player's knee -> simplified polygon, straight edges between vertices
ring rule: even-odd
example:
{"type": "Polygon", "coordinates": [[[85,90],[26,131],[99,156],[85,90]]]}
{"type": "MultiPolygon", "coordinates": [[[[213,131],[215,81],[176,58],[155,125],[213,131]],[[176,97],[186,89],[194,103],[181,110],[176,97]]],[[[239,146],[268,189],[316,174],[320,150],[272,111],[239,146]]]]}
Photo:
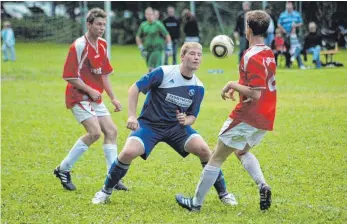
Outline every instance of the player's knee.
{"type": "Polygon", "coordinates": [[[199,151],[198,155],[201,160],[203,161],[207,161],[211,156],[211,152],[208,148],[204,147],[202,147],[199,151]]]}
{"type": "Polygon", "coordinates": [[[113,128],[108,128],[110,129],[106,130],[104,134],[105,134],[105,138],[106,137],[109,139],[116,139],[117,137],[117,128],[115,127],[111,127],[113,128]]]}
{"type": "Polygon", "coordinates": [[[130,163],[133,159],[137,157],[138,155],[137,151],[130,148],[124,148],[119,155],[119,159],[122,161],[127,161],[125,162],[130,163]]]}
{"type": "Polygon", "coordinates": [[[93,132],[90,132],[89,135],[90,139],[94,142],[98,140],[100,138],[101,134],[101,132],[97,131],[93,132]]]}
{"type": "Polygon", "coordinates": [[[199,157],[201,161],[206,161],[210,158],[211,154],[211,152],[208,147],[207,144],[198,144],[198,142],[191,142],[186,149],[186,151],[195,155],[199,157]]]}
{"type": "Polygon", "coordinates": [[[197,156],[201,159],[203,160],[207,160],[210,158],[211,154],[211,152],[206,142],[201,138],[197,137],[194,137],[186,144],[185,149],[186,151],[193,154],[197,156]]]}
{"type": "Polygon", "coordinates": [[[219,156],[215,154],[213,154],[209,160],[208,164],[211,165],[218,167],[219,167],[223,164],[226,159],[226,157],[219,155],[219,156]]]}
{"type": "Polygon", "coordinates": [[[239,159],[248,152],[241,150],[236,150],[235,153],[236,157],[239,159]]]}

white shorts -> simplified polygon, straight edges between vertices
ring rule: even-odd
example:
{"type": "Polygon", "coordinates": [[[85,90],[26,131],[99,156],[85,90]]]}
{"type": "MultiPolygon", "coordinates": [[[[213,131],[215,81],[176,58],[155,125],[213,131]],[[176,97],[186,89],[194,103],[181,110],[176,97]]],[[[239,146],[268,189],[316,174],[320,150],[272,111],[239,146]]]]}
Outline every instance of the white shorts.
{"type": "Polygon", "coordinates": [[[234,121],[230,118],[228,118],[223,125],[223,126],[219,134],[219,138],[223,143],[229,147],[240,150],[244,150],[247,143],[251,148],[260,143],[264,136],[266,132],[266,130],[264,130],[258,129],[246,123],[242,122],[235,126],[231,128],[230,128],[230,124],[234,121]],[[227,130],[229,128],[231,129],[227,130]]]}
{"type": "Polygon", "coordinates": [[[104,116],[111,115],[103,102],[99,104],[98,104],[94,102],[85,101],[81,101],[81,102],[74,105],[71,109],[72,112],[78,122],[80,123],[89,118],[95,116],[99,117],[104,116]]]}

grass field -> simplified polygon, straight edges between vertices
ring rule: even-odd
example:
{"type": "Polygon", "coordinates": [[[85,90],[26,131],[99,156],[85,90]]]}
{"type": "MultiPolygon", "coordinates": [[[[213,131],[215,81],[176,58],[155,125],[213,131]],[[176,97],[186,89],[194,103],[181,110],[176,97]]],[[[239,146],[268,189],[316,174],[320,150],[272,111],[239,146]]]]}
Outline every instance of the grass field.
{"type": "MultiPolygon", "coordinates": [[[[255,184],[234,156],[230,157],[223,167],[228,187],[235,195],[240,203],[237,207],[226,207],[221,204],[214,190],[210,192],[201,213],[191,214],[180,208],[173,199],[176,193],[193,194],[201,172],[199,160],[194,155],[183,159],[165,144],[159,144],[146,162],[137,158],[133,163],[124,181],[131,190],[127,192],[114,192],[110,204],[97,206],[91,204],[91,199],[103,184],[106,170],[101,140],[94,144],[75,165],[72,175],[78,191],[70,192],[63,190],[58,180],[51,173],[65,156],[78,137],[84,134],[84,128],[77,123],[69,110],[65,109],[64,94],[66,83],[61,77],[68,45],[21,43],[17,45],[18,62],[1,63],[2,115],[1,202],[2,223],[347,223],[347,68],[332,68],[303,70],[278,68],[277,75],[278,105],[274,132],[268,133],[260,145],[253,149],[253,153],[258,157],[268,182],[273,188],[273,205],[269,211],[264,213],[259,210],[259,196],[255,184]]],[[[205,85],[205,97],[200,114],[194,127],[206,140],[212,149],[215,144],[219,129],[235,103],[230,101],[223,101],[219,96],[220,90],[227,80],[237,80],[238,74],[235,55],[229,60],[216,60],[206,50],[201,68],[197,73],[205,85]],[[208,69],[219,68],[224,69],[224,74],[216,75],[208,74],[208,69]]],[[[132,46],[113,46],[111,62],[115,69],[112,79],[114,90],[124,107],[123,112],[111,114],[119,129],[118,145],[121,150],[129,131],[125,127],[127,116],[127,88],[145,73],[146,67],[137,49],[132,46]]],[[[336,56],[336,60],[347,65],[347,51],[336,56]]],[[[105,103],[111,110],[111,105],[106,95],[105,103]]],[[[140,106],[144,99],[141,95],[140,106]]]]}

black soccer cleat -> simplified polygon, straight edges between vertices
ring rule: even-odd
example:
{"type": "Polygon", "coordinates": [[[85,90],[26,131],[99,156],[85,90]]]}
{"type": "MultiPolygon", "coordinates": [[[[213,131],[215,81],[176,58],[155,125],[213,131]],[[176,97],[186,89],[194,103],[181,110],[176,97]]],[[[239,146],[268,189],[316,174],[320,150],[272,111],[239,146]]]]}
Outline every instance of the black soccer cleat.
{"type": "Polygon", "coordinates": [[[62,186],[67,190],[72,191],[76,190],[76,188],[74,184],[73,184],[71,180],[71,176],[69,171],[60,171],[60,166],[59,166],[55,168],[54,173],[55,176],[60,179],[62,186]]]}
{"type": "Polygon", "coordinates": [[[182,207],[192,212],[199,212],[201,210],[201,206],[194,206],[193,203],[193,199],[188,197],[186,197],[182,196],[184,195],[178,194],[174,197],[176,198],[176,202],[182,207]]]}
{"type": "Polygon", "coordinates": [[[119,180],[119,182],[115,185],[113,189],[114,191],[118,191],[122,190],[125,191],[129,191],[129,189],[123,184],[121,180],[119,180]]]}
{"type": "Polygon", "coordinates": [[[270,208],[271,204],[271,188],[267,185],[262,185],[260,191],[260,209],[262,210],[266,210],[270,208]]]}

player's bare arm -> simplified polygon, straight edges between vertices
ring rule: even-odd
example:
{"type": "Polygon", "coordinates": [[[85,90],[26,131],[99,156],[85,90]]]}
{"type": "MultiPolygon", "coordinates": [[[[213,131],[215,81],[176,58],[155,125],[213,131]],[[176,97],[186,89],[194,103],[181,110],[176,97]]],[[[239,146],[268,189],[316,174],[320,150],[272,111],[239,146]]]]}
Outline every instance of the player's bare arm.
{"type": "MultiPolygon", "coordinates": [[[[258,100],[260,98],[261,94],[261,88],[254,88],[247,86],[242,85],[237,82],[231,81],[232,82],[228,82],[222,90],[222,94],[221,94],[223,99],[229,98],[227,94],[228,94],[230,90],[233,90],[238,92],[241,94],[254,100],[258,100]]],[[[231,92],[232,94],[234,93],[232,92],[231,92]]],[[[232,97],[234,96],[232,95],[231,95],[232,97]]]]}
{"type": "Polygon", "coordinates": [[[280,29],[282,32],[282,33],[286,34],[287,33],[283,27],[283,26],[278,23],[277,25],[279,29],[280,27],[280,29]]]}
{"type": "Polygon", "coordinates": [[[65,80],[67,81],[75,87],[80,90],[81,90],[86,93],[91,97],[93,101],[97,101],[101,96],[100,92],[92,88],[86,84],[80,79],[68,79],[70,80],[65,80]]]}
{"type": "Polygon", "coordinates": [[[136,115],[136,110],[138,101],[139,91],[138,87],[134,84],[129,88],[128,95],[128,115],[127,128],[131,130],[136,130],[138,127],[138,123],[136,115]]]}
{"type": "Polygon", "coordinates": [[[166,43],[169,43],[167,44],[172,43],[172,40],[170,35],[168,33],[166,36],[166,43]]]}
{"type": "Polygon", "coordinates": [[[138,36],[136,36],[136,43],[139,47],[140,46],[142,45],[142,41],[140,37],[138,36]]]}
{"type": "Polygon", "coordinates": [[[142,57],[146,58],[148,53],[144,47],[142,43],[142,39],[138,36],[136,36],[136,42],[139,49],[141,53],[142,57]]]}
{"type": "Polygon", "coordinates": [[[296,28],[302,26],[304,24],[302,23],[293,23],[292,28],[296,28]]]}
{"type": "Polygon", "coordinates": [[[167,43],[166,48],[166,54],[170,56],[172,56],[172,40],[170,35],[168,33],[166,36],[166,45],[167,43]]]}
{"type": "Polygon", "coordinates": [[[122,106],[118,99],[115,96],[112,89],[111,83],[109,79],[109,75],[103,75],[102,78],[103,83],[105,91],[109,97],[112,103],[115,107],[114,111],[117,112],[121,111],[122,110],[122,106]]]}

